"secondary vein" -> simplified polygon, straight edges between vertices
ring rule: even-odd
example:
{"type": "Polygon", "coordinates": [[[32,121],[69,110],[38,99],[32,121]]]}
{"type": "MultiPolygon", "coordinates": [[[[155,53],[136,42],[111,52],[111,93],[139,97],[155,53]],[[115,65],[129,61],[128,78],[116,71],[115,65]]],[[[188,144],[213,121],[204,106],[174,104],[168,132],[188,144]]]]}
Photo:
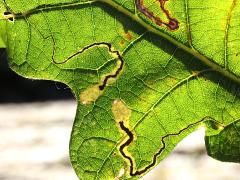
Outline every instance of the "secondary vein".
{"type": "Polygon", "coordinates": [[[230,22],[232,17],[232,13],[236,5],[236,1],[238,0],[233,0],[232,3],[232,4],[229,11],[227,16],[227,20],[225,29],[224,44],[224,65],[225,69],[228,69],[227,54],[228,56],[228,40],[229,30],[230,22]]]}
{"type": "MultiPolygon", "coordinates": [[[[95,3],[97,2],[104,3],[112,7],[131,18],[136,22],[143,26],[144,27],[149,31],[164,38],[170,42],[183,50],[188,53],[192,55],[211,68],[212,70],[217,72],[237,83],[240,84],[240,77],[233,73],[228,71],[226,68],[221,66],[212,60],[208,58],[196,50],[191,47],[189,47],[182,43],[177,40],[171,36],[157,29],[146,22],[137,15],[126,9],[119,4],[115,2],[112,0],[91,0],[93,1],[79,2],[66,3],[54,4],[47,4],[39,6],[22,13],[18,13],[13,17],[17,20],[18,19],[24,19],[33,14],[44,11],[55,10],[58,8],[63,8],[73,7],[81,5],[85,5],[95,3]]],[[[235,6],[236,0],[234,0],[233,2],[233,6],[232,10],[235,6]]],[[[230,21],[231,17],[230,19],[229,17],[229,23],[230,21]]]]}

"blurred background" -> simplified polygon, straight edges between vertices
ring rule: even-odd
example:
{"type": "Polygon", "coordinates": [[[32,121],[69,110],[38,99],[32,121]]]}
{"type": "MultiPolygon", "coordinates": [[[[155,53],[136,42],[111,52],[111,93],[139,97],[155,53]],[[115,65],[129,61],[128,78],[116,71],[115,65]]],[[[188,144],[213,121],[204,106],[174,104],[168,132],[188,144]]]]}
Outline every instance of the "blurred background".
{"type": "MultiPolygon", "coordinates": [[[[23,78],[17,75],[8,68],[5,49],[0,49],[0,144],[0,180],[78,180],[70,164],[68,156],[68,146],[72,124],[75,116],[76,106],[73,96],[69,88],[62,84],[48,81],[35,81],[23,78]]],[[[164,161],[142,179],[147,180],[240,180],[240,164],[219,162],[207,156],[204,145],[204,129],[201,129],[184,139],[164,161]]]]}

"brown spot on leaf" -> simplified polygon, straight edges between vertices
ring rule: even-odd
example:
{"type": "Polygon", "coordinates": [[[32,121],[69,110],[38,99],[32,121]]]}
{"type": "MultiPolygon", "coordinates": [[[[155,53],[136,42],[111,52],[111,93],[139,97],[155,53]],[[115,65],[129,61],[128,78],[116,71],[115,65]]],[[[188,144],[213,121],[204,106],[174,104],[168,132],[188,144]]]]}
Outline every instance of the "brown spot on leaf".
{"type": "Polygon", "coordinates": [[[129,31],[125,33],[125,38],[129,41],[131,41],[133,38],[133,34],[132,36],[131,31],[130,33],[129,31]]]}
{"type": "Polygon", "coordinates": [[[122,48],[125,44],[125,41],[122,39],[119,43],[122,48]]]}

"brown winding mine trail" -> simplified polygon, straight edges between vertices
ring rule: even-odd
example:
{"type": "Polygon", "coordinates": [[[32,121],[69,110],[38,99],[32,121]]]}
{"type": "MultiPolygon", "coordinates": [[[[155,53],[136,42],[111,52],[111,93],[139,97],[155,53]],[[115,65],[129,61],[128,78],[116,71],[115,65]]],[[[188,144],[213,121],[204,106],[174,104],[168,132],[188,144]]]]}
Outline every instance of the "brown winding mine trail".
{"type": "Polygon", "coordinates": [[[144,0],[137,0],[135,1],[137,9],[156,24],[160,26],[164,26],[163,25],[167,26],[169,30],[177,30],[179,28],[179,24],[178,20],[172,17],[171,16],[169,11],[165,8],[165,3],[169,0],[157,0],[160,4],[160,8],[163,13],[165,14],[169,21],[170,22],[165,22],[159,17],[154,15],[154,13],[147,8],[144,4],[144,0]]]}
{"type": "MultiPolygon", "coordinates": [[[[106,88],[107,83],[110,78],[117,78],[117,77],[120,73],[122,70],[124,65],[124,61],[119,51],[113,49],[112,45],[111,43],[103,42],[96,42],[86,46],[68,57],[62,61],[61,62],[57,62],[54,58],[55,54],[55,48],[54,49],[53,47],[52,59],[53,63],[58,64],[62,64],[66,63],[70,60],[79,55],[83,53],[87,50],[94,47],[102,46],[107,48],[109,52],[110,53],[115,54],[120,62],[120,64],[119,66],[114,73],[115,74],[109,74],[105,76],[103,81],[102,84],[99,85],[99,90],[104,90],[105,86],[106,88]]],[[[54,46],[54,48],[56,44],[56,43],[53,37],[52,38],[54,46]]]]}
{"type": "Polygon", "coordinates": [[[134,158],[124,152],[125,149],[132,143],[134,139],[134,135],[133,134],[129,128],[125,126],[124,122],[119,122],[120,128],[127,134],[128,138],[126,142],[120,145],[119,150],[121,154],[125,159],[129,161],[130,165],[129,170],[130,176],[137,176],[141,175],[145,173],[150,169],[156,165],[157,161],[157,159],[161,153],[165,150],[166,146],[165,139],[172,136],[177,136],[181,134],[182,132],[187,130],[195,125],[199,124],[202,122],[207,118],[210,118],[208,117],[204,117],[204,118],[196,122],[190,124],[184,128],[178,131],[178,132],[166,134],[165,136],[160,137],[160,141],[162,145],[160,148],[153,156],[151,163],[142,169],[137,170],[136,169],[134,173],[134,158]]]}

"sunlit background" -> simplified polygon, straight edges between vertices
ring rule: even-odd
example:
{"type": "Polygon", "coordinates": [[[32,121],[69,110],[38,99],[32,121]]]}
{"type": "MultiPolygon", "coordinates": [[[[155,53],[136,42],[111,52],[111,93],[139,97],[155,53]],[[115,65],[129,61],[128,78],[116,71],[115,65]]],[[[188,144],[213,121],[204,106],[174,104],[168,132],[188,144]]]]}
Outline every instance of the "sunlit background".
{"type": "MultiPolygon", "coordinates": [[[[6,54],[4,50],[0,50],[0,139],[0,180],[78,180],[70,164],[68,156],[68,145],[70,136],[71,128],[75,114],[76,104],[70,91],[67,87],[61,84],[48,81],[36,81],[24,79],[11,71],[7,68],[6,54]]],[[[158,166],[142,179],[145,180],[240,180],[240,164],[230,163],[224,163],[213,159],[207,156],[204,145],[204,129],[200,129],[182,141],[168,157],[158,166]]]]}

